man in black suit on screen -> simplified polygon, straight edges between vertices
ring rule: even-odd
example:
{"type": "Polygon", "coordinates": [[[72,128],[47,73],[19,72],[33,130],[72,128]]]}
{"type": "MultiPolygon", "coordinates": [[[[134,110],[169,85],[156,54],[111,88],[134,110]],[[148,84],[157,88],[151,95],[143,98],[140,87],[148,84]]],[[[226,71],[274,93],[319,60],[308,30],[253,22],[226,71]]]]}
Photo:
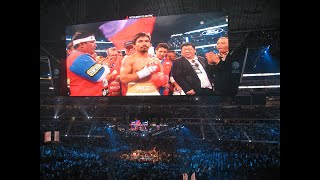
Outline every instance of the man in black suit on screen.
{"type": "Polygon", "coordinates": [[[209,52],[205,54],[206,59],[209,65],[208,67],[210,74],[210,76],[212,76],[214,80],[215,90],[214,95],[222,96],[226,96],[235,95],[236,91],[234,91],[238,88],[233,88],[233,86],[237,84],[235,84],[232,79],[232,60],[233,58],[231,54],[229,54],[229,44],[228,37],[220,37],[217,42],[217,44],[216,48],[219,52],[215,54],[214,52],[209,52]]]}
{"type": "Polygon", "coordinates": [[[191,43],[188,42],[181,45],[181,54],[182,56],[173,61],[172,75],[175,80],[181,87],[186,95],[192,95],[203,96],[212,95],[214,90],[214,86],[212,80],[212,76],[211,76],[208,68],[209,64],[208,64],[207,60],[200,56],[196,56],[196,51],[195,46],[191,43]]]}

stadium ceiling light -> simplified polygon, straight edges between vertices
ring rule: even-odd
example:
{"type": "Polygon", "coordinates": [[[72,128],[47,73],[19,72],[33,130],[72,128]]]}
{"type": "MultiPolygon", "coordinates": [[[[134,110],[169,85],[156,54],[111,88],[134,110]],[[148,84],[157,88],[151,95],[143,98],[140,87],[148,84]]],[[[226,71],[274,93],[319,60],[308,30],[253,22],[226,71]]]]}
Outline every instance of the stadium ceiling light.
{"type": "Polygon", "coordinates": [[[255,74],[243,74],[243,77],[256,76],[273,76],[280,75],[280,73],[257,73],[255,74]]]}

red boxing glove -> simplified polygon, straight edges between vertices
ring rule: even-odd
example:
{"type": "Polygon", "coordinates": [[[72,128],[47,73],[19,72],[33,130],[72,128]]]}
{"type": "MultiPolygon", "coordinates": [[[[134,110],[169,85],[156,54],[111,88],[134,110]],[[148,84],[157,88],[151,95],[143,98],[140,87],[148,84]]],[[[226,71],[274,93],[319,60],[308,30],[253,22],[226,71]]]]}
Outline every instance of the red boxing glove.
{"type": "Polygon", "coordinates": [[[151,79],[151,83],[152,81],[154,85],[158,88],[162,86],[163,86],[168,83],[168,76],[167,76],[162,72],[158,72],[153,74],[152,73],[151,79]]]}
{"type": "Polygon", "coordinates": [[[120,94],[120,82],[116,81],[112,81],[108,86],[108,95],[106,96],[119,96],[120,94]]]}
{"type": "Polygon", "coordinates": [[[152,72],[150,73],[156,73],[161,71],[161,64],[155,63],[157,62],[151,62],[147,64],[148,69],[152,72]],[[156,65],[156,69],[155,67],[156,65]]]}

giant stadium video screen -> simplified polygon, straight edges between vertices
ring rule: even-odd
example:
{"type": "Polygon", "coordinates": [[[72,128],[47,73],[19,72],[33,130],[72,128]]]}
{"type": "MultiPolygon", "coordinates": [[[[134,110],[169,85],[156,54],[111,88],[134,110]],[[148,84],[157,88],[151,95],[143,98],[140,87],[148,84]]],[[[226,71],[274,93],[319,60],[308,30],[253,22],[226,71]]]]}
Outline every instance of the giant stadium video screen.
{"type": "MultiPolygon", "coordinates": [[[[218,72],[209,70],[213,67],[207,64],[206,53],[211,52],[218,54],[217,43],[218,39],[222,37],[228,37],[228,16],[222,12],[216,12],[213,13],[184,14],[180,15],[160,16],[146,15],[125,17],[126,19],[84,24],[71,25],[66,27],[66,49],[72,41],[75,49],[66,59],[66,79],[67,93],[61,93],[70,96],[153,96],[200,95],[221,95],[214,92],[219,88],[218,72]],[[195,62],[187,58],[181,58],[181,56],[185,57],[181,45],[187,43],[186,47],[190,47],[191,51],[186,53],[193,53],[197,56],[203,57],[204,62],[199,60],[202,58],[195,58],[195,62]],[[75,36],[78,32],[94,35],[87,37],[75,36]],[[190,64],[183,63],[179,66],[176,61],[181,61],[186,59],[190,60],[190,64]],[[148,38],[144,37],[134,38],[138,33],[147,34],[148,38]],[[93,48],[94,50],[89,53],[88,49],[93,48]],[[202,89],[206,89],[205,93],[201,93],[202,89]],[[182,72],[182,75],[174,72],[182,72]]],[[[230,90],[224,91],[224,95],[234,95],[237,90],[244,56],[239,56],[235,59],[232,59],[223,72],[222,76],[233,80],[222,80],[230,90]]]]}

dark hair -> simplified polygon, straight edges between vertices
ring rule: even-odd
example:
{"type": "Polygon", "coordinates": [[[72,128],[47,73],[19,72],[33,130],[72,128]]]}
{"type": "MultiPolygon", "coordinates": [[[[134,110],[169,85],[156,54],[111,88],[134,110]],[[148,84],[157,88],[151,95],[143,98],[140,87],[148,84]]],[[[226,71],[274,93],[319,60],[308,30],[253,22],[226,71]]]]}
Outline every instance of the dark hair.
{"type": "Polygon", "coordinates": [[[167,43],[160,43],[156,46],[155,50],[158,50],[160,48],[164,48],[168,50],[169,50],[169,47],[167,43]]]}
{"type": "Polygon", "coordinates": [[[124,43],[124,48],[128,49],[126,48],[130,46],[132,47],[133,43],[132,41],[128,41],[124,43]]]}
{"type": "Polygon", "coordinates": [[[73,41],[72,41],[70,42],[69,42],[67,46],[67,50],[70,50],[73,46],[73,41]]]}
{"type": "Polygon", "coordinates": [[[181,51],[183,47],[186,46],[192,46],[195,50],[195,45],[189,42],[187,42],[183,43],[180,47],[181,51]]]}
{"type": "Polygon", "coordinates": [[[144,32],[139,32],[141,33],[137,33],[134,37],[132,41],[134,45],[135,44],[136,44],[137,39],[141,37],[148,37],[151,42],[151,36],[148,34],[144,32]]]}

